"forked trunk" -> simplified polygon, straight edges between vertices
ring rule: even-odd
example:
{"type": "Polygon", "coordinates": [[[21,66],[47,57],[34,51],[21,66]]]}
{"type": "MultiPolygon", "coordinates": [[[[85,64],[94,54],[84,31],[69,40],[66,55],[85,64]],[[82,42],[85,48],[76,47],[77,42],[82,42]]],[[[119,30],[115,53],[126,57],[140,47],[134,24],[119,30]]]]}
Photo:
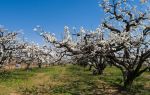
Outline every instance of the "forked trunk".
{"type": "Polygon", "coordinates": [[[98,65],[97,70],[99,75],[103,74],[103,72],[106,67],[106,65],[101,63],[101,64],[98,65]]]}

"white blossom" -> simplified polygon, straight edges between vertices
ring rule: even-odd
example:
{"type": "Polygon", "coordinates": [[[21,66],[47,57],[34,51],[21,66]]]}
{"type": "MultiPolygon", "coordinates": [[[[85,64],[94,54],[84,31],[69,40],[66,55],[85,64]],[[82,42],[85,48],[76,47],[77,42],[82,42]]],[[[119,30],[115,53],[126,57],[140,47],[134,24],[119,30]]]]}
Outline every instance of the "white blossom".
{"type": "Polygon", "coordinates": [[[66,26],[64,28],[64,37],[63,41],[64,43],[67,42],[71,42],[72,40],[71,34],[70,33],[69,28],[70,27],[66,26]]]}

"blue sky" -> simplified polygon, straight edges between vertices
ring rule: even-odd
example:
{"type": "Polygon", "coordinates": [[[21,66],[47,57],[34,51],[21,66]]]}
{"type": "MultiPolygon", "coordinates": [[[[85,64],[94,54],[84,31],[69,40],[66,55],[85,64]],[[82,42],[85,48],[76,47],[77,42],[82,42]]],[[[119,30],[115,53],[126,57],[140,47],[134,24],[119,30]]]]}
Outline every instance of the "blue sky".
{"type": "Polygon", "coordinates": [[[99,0],[0,0],[0,24],[3,25],[10,30],[14,30],[23,29],[25,34],[25,37],[30,41],[32,40],[36,42],[42,43],[42,39],[38,34],[31,30],[37,25],[41,25],[46,30],[50,32],[54,32],[57,36],[59,38],[61,38],[61,35],[63,31],[63,27],[66,25],[70,27],[74,27],[80,28],[80,26],[82,26],[88,29],[93,29],[97,27],[100,23],[102,18],[103,18],[103,14],[101,9],[98,4],[99,0]]]}

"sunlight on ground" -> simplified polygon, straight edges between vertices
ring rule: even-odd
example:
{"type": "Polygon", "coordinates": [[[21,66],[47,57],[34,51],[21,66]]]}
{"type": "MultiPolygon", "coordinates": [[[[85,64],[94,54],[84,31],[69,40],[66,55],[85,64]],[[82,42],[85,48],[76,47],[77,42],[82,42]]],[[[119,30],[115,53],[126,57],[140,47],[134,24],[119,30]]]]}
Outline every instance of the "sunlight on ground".
{"type": "MultiPolygon", "coordinates": [[[[113,67],[112,68],[108,67],[105,71],[103,75],[99,76],[95,76],[89,71],[87,71],[86,67],[85,69],[81,67],[73,65],[69,65],[65,66],[57,66],[39,69],[40,68],[34,68],[30,71],[19,70],[15,70],[10,72],[5,72],[3,76],[1,73],[1,77],[4,77],[0,79],[0,95],[56,95],[98,95],[102,94],[107,95],[116,94],[123,95],[128,93],[126,92],[118,92],[118,88],[117,84],[121,84],[121,78],[123,78],[119,75],[121,74],[119,70],[113,67]]],[[[142,75],[142,77],[137,78],[136,82],[134,82],[135,87],[133,87],[133,91],[130,93],[134,94],[138,93],[138,95],[141,93],[145,95],[147,94],[148,95],[148,91],[150,91],[150,86],[149,73],[146,73],[142,75]]]]}

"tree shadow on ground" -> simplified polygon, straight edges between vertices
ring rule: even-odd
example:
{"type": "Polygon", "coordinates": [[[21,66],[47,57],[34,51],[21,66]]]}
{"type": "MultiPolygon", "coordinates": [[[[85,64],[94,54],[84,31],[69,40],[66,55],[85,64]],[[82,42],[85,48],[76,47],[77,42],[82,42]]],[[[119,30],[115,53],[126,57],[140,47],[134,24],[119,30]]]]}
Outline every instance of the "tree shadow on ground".
{"type": "Polygon", "coordinates": [[[57,79],[54,80],[56,81],[60,81],[60,80],[66,84],[60,85],[59,85],[52,87],[51,84],[45,84],[37,86],[34,86],[30,89],[26,88],[22,90],[23,94],[26,95],[31,95],[29,94],[36,95],[47,95],[52,94],[52,95],[56,94],[69,95],[112,95],[112,91],[113,92],[117,91],[113,88],[109,86],[103,82],[97,80],[98,76],[94,76],[90,73],[92,72],[86,72],[82,69],[84,68],[74,66],[70,66],[66,68],[65,79],[64,77],[60,77],[61,74],[60,72],[60,75],[57,75],[57,79]],[[96,82],[98,81],[98,83],[96,82]]]}
{"type": "Polygon", "coordinates": [[[130,89],[125,89],[123,86],[122,76],[120,75],[109,75],[105,74],[107,75],[102,75],[100,76],[100,80],[102,80],[111,86],[117,89],[117,91],[113,94],[115,95],[119,95],[117,94],[122,95],[143,95],[143,93],[146,93],[144,95],[149,95],[150,89],[150,88],[146,88],[145,89],[144,84],[140,83],[142,84],[137,84],[136,81],[138,80],[139,81],[143,81],[144,82],[149,80],[140,77],[140,78],[134,81],[134,83],[130,89]]]}
{"type": "MultiPolygon", "coordinates": [[[[30,89],[26,88],[23,90],[22,91],[24,95],[53,95],[57,94],[66,95],[134,95],[138,93],[138,95],[140,95],[142,92],[135,90],[130,91],[124,90],[120,84],[121,80],[121,76],[119,75],[115,75],[113,78],[112,75],[108,75],[110,76],[105,75],[100,77],[101,76],[93,76],[91,72],[86,71],[82,68],[77,66],[68,66],[70,67],[66,67],[66,69],[65,76],[61,75],[62,74],[60,71],[60,73],[55,80],[57,81],[55,82],[62,80],[60,81],[65,83],[61,85],[52,86],[52,85],[47,83],[42,85],[36,86],[34,86],[30,89]]],[[[143,89],[144,87],[139,85],[137,86],[135,86],[139,89],[143,89]]],[[[135,87],[134,89],[136,89],[135,87]]],[[[144,89],[143,91],[145,91],[144,89]]],[[[146,91],[148,91],[147,89],[146,91]]]]}

